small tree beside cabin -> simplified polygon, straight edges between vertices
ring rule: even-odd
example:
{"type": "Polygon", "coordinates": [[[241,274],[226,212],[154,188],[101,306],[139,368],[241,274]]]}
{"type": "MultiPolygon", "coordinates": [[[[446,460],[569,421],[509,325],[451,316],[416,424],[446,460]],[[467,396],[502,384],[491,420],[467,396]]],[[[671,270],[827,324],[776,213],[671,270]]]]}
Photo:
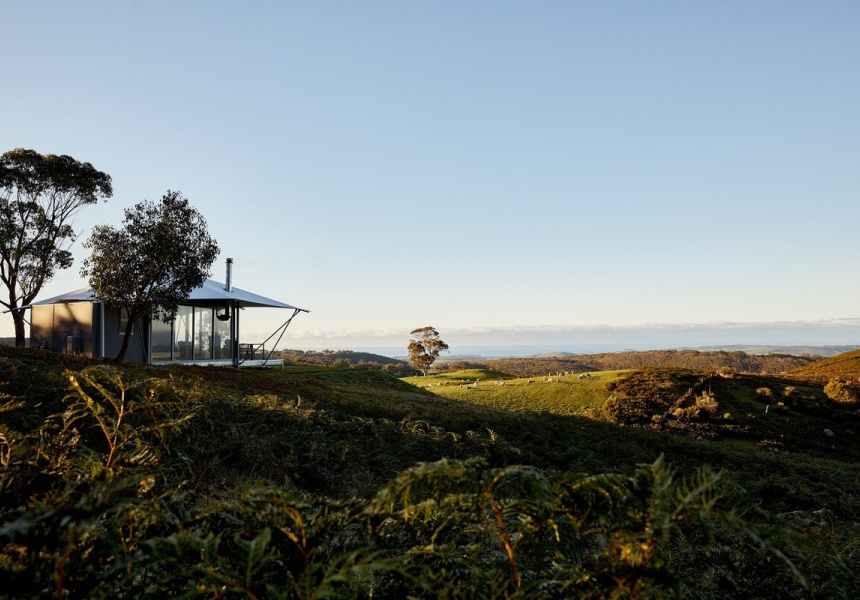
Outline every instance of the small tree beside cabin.
{"type": "Polygon", "coordinates": [[[219,253],[218,244],[209,235],[205,219],[179,192],[168,191],[158,202],[144,201],[125,211],[125,217],[120,230],[105,224],[95,227],[84,247],[92,250],[91,256],[84,261],[80,275],[88,278],[95,297],[109,305],[125,310],[128,316],[121,347],[115,359],[118,364],[124,361],[134,324],[139,319],[147,315],[167,323],[175,317],[180,303],[211,274],[210,268],[219,253]]]}
{"type": "Polygon", "coordinates": [[[410,334],[412,338],[408,344],[409,364],[420,371],[426,376],[429,368],[442,351],[448,351],[448,345],[440,339],[439,333],[433,327],[429,326],[413,330],[410,334]]]}

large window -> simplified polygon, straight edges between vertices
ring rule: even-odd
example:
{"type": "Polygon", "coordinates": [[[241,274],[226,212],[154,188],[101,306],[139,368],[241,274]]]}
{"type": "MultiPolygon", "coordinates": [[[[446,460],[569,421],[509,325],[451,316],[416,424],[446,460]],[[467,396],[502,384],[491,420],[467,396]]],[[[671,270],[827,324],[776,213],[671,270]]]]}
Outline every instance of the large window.
{"type": "Polygon", "coordinates": [[[230,321],[222,321],[216,316],[227,314],[224,306],[193,306],[181,305],[171,326],[153,320],[152,327],[152,360],[207,360],[231,358],[232,347],[230,321]]]}

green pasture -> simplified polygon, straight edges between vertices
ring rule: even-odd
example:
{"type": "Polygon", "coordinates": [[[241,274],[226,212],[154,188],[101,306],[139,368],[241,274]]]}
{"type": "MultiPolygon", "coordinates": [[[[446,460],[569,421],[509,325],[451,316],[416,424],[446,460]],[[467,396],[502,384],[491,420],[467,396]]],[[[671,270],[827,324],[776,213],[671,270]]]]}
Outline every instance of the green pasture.
{"type": "Polygon", "coordinates": [[[611,394],[604,389],[604,384],[617,378],[626,371],[607,371],[584,374],[573,373],[566,375],[552,374],[528,378],[513,378],[501,372],[489,370],[474,369],[421,377],[403,378],[406,382],[448,399],[506,411],[548,413],[567,416],[587,414],[588,409],[600,409],[611,394]]]}

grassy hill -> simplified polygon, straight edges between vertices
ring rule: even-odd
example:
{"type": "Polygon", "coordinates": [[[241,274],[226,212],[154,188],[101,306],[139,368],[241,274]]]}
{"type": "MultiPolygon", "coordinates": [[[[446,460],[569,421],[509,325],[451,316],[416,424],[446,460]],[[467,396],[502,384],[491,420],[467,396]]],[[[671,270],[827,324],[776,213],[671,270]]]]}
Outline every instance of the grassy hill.
{"type": "Polygon", "coordinates": [[[404,381],[444,397],[471,405],[488,407],[506,411],[533,413],[549,413],[557,415],[586,415],[591,410],[600,409],[611,394],[603,388],[605,384],[618,378],[622,371],[613,371],[590,373],[584,377],[574,374],[524,378],[513,378],[504,372],[476,369],[419,377],[404,378],[404,381]]]}
{"type": "Polygon", "coordinates": [[[370,585],[375,597],[436,597],[458,585],[463,597],[488,597],[496,584],[524,597],[592,595],[652,596],[656,589],[709,597],[852,597],[860,588],[856,575],[860,470],[855,407],[832,405],[818,386],[782,378],[747,376],[724,379],[696,370],[639,369],[527,380],[499,371],[478,370],[402,380],[380,371],[306,365],[271,371],[129,366],[117,371],[86,371],[91,362],[28,349],[0,348],[0,460],[0,567],[8,584],[0,598],[37,596],[60,585],[70,597],[155,597],[159,594],[277,597],[271,583],[288,598],[327,594],[353,597],[370,585]],[[644,530],[635,510],[639,500],[676,516],[644,530]],[[779,556],[789,556],[807,581],[807,588],[779,556]],[[497,517],[518,536],[505,541],[497,517]],[[128,588],[109,587],[109,571],[128,588]],[[724,473],[710,480],[706,466],[724,473]],[[147,592],[146,581],[164,583],[147,592]],[[663,472],[659,457],[676,473],[663,472]]]}
{"type": "Polygon", "coordinates": [[[642,369],[524,378],[503,378],[503,373],[475,370],[403,379],[408,382],[451,400],[515,413],[584,416],[592,419],[698,439],[752,442],[756,447],[800,452],[826,457],[840,456],[848,460],[860,460],[860,443],[855,441],[854,432],[860,432],[860,418],[855,407],[836,405],[824,395],[821,386],[784,378],[745,375],[715,376],[711,372],[680,369],[642,369]],[[825,428],[835,435],[824,434],[825,428]]]}
{"type": "Polygon", "coordinates": [[[832,378],[839,377],[860,381],[860,350],[855,350],[815,362],[809,365],[790,370],[787,375],[794,379],[824,385],[832,378]]]}

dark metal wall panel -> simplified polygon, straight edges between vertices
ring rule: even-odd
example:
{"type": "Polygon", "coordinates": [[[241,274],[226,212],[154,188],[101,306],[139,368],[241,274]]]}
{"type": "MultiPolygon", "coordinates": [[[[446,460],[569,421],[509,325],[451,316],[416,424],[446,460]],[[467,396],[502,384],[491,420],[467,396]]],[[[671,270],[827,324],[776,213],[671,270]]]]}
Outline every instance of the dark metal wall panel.
{"type": "MultiPolygon", "coordinates": [[[[124,331],[121,330],[121,309],[106,307],[104,311],[104,323],[105,357],[110,358],[116,358],[122,343],[124,331]]],[[[140,363],[147,362],[148,344],[147,337],[148,325],[145,319],[141,319],[135,326],[133,335],[130,341],[125,359],[126,361],[140,363]]]]}

